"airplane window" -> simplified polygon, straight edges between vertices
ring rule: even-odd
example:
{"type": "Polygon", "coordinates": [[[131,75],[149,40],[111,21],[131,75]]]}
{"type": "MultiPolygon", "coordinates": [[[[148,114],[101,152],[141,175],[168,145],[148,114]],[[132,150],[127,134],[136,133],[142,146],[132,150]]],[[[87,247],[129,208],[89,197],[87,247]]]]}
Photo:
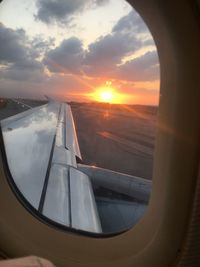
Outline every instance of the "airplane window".
{"type": "Polygon", "coordinates": [[[124,0],[53,0],[17,1],[5,0],[0,3],[0,109],[1,131],[1,151],[9,184],[16,195],[16,201],[21,201],[25,208],[42,221],[60,229],[76,231],[93,235],[104,235],[123,232],[137,223],[143,215],[147,207],[151,191],[151,184],[156,131],[156,119],[159,96],[159,61],[154,40],[145,23],[136,11],[124,0]]]}

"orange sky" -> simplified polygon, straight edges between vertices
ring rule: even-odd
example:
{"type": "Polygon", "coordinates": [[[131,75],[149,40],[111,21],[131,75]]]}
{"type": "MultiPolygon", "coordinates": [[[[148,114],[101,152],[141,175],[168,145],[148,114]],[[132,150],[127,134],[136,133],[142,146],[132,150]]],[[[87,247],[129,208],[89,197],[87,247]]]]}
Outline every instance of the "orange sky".
{"type": "Polygon", "coordinates": [[[54,96],[63,99],[64,97],[67,101],[72,100],[72,101],[85,102],[97,101],[100,102],[107,102],[115,104],[131,104],[154,105],[158,105],[159,101],[159,94],[160,80],[153,81],[141,82],[134,82],[136,83],[125,81],[116,80],[96,79],[85,79],[78,76],[73,75],[73,79],[77,82],[78,81],[79,86],[74,90],[72,90],[76,92],[66,92],[65,87],[61,86],[57,91],[56,95],[54,96]],[[112,96],[111,99],[102,98],[102,94],[107,92],[111,92],[112,96]]]}
{"type": "Polygon", "coordinates": [[[43,0],[35,0],[30,3],[23,1],[16,4],[12,0],[2,1],[0,17],[0,50],[4,51],[0,58],[0,96],[9,97],[29,97],[40,98],[46,95],[59,98],[63,100],[85,102],[96,101],[125,104],[135,104],[158,105],[160,84],[159,77],[159,62],[154,41],[148,29],[136,11],[125,0],[105,0],[100,5],[100,1],[88,0],[83,1],[81,6],[72,0],[68,0],[66,5],[61,6],[61,1],[55,0],[56,11],[49,6],[48,12],[44,12],[43,0]],[[11,44],[6,47],[6,43],[11,44]]]}

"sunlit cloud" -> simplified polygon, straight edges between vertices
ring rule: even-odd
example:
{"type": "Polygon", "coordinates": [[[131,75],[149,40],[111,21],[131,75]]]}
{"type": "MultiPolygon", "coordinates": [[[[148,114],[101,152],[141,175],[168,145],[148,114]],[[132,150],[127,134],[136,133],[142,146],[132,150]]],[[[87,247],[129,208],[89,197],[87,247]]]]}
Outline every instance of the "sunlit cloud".
{"type": "MultiPolygon", "coordinates": [[[[18,94],[27,97],[41,96],[45,94],[50,95],[70,101],[95,101],[115,103],[144,104],[158,105],[159,96],[159,61],[154,42],[145,24],[138,14],[133,10],[127,14],[123,12],[117,15],[111,28],[111,22],[101,21],[111,30],[103,33],[96,35],[96,39],[88,42],[90,33],[85,27],[85,40],[79,24],[74,23],[80,14],[84,15],[95,10],[95,14],[102,14],[104,6],[105,10],[113,0],[93,0],[81,1],[83,0],[58,1],[36,0],[34,8],[29,11],[35,22],[36,27],[23,28],[21,22],[19,28],[16,19],[16,26],[12,27],[5,24],[0,24],[0,77],[1,81],[0,94],[9,96],[18,94]],[[46,25],[46,29],[41,26],[41,30],[40,34],[35,34],[36,30],[42,24],[46,25]],[[52,36],[48,36],[47,33],[52,26],[52,36]],[[75,30],[71,30],[70,25],[73,20],[75,30]]],[[[115,3],[121,7],[129,5],[121,0],[115,3]]],[[[92,23],[89,21],[85,20],[85,26],[92,23]]]]}

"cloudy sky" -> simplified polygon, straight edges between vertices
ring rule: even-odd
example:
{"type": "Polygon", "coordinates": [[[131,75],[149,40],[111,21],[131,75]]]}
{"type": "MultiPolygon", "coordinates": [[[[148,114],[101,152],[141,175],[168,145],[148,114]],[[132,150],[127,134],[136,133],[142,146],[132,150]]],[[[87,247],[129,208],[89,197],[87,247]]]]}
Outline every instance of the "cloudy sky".
{"type": "Polygon", "coordinates": [[[157,105],[159,94],[159,63],[155,45],[151,35],[140,17],[126,1],[122,0],[22,0],[15,1],[10,0],[4,0],[0,5],[0,96],[7,97],[21,97],[42,98],[44,94],[64,100],[83,101],[95,101],[95,94],[99,89],[111,87],[120,97],[120,103],[157,105]]]}

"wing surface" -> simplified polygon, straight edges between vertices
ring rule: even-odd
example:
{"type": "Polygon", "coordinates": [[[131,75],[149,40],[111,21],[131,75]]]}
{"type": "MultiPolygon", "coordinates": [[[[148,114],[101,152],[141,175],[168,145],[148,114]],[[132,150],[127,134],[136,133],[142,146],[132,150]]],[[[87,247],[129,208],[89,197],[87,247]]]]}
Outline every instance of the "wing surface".
{"type": "Polygon", "coordinates": [[[91,166],[83,165],[72,114],[71,107],[67,104],[50,100],[47,104],[31,109],[1,121],[1,129],[9,170],[11,174],[11,179],[30,204],[42,214],[51,220],[65,226],[80,230],[96,233],[110,233],[124,230],[129,228],[139,220],[143,215],[149,200],[151,189],[151,181],[146,180],[141,178],[115,172],[109,170],[91,166]]]}
{"type": "Polygon", "coordinates": [[[98,233],[102,232],[101,226],[92,188],[90,180],[88,176],[77,169],[77,160],[81,160],[81,156],[70,106],[64,103],[59,103],[51,100],[48,104],[35,108],[29,110],[1,121],[1,126],[5,150],[9,169],[15,184],[24,196],[31,204],[34,208],[40,211],[44,215],[52,220],[64,225],[78,229],[98,233]]]}

